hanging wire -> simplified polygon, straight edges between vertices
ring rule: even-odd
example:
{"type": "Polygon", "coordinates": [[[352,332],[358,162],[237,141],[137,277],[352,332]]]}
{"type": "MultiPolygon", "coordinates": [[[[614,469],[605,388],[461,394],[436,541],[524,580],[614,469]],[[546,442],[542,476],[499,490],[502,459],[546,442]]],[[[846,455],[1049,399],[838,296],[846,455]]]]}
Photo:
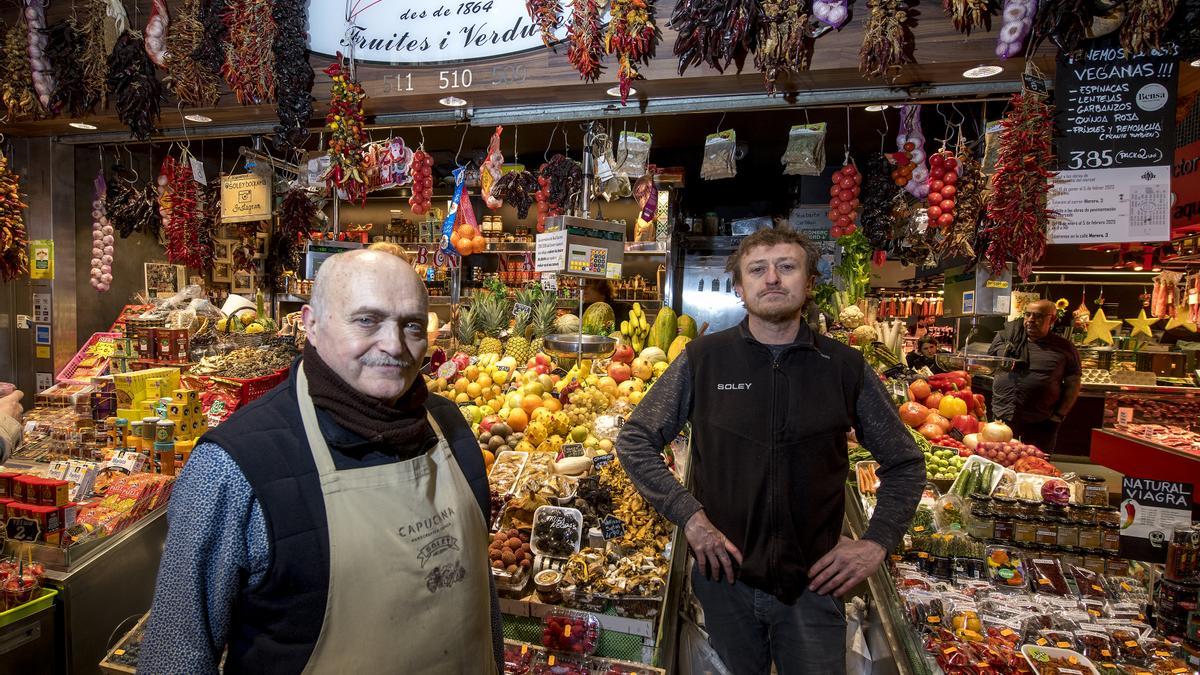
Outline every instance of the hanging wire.
{"type": "Polygon", "coordinates": [[[880,154],[884,154],[885,150],[887,137],[890,132],[886,110],[887,109],[880,110],[880,113],[884,126],[883,130],[878,132],[881,138],[880,154]]]}
{"type": "Polygon", "coordinates": [[[716,130],[717,133],[720,133],[723,123],[726,117],[726,111],[723,111],[717,125],[716,130]]]}
{"type": "Polygon", "coordinates": [[[513,145],[512,164],[519,164],[518,155],[518,134],[519,126],[513,125],[512,129],[513,133],[513,145]]]}
{"type": "Polygon", "coordinates": [[[846,124],[846,141],[845,150],[846,162],[848,165],[851,155],[851,123],[850,106],[845,106],[846,124]]]}
{"type": "Polygon", "coordinates": [[[454,164],[460,167],[464,165],[459,164],[459,159],[465,140],[465,138],[470,127],[469,125],[464,125],[464,129],[454,158],[454,164]]]}
{"type": "Polygon", "coordinates": [[[544,162],[549,162],[549,152],[560,125],[557,121],[549,137],[548,143],[544,152],[543,157],[544,162]]]}

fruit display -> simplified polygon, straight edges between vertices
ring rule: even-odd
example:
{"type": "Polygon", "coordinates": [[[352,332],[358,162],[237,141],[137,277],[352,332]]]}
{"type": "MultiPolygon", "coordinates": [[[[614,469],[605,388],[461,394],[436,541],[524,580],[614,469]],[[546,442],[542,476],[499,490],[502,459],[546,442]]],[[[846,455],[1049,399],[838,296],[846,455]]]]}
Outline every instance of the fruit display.
{"type": "Polygon", "coordinates": [[[489,549],[489,559],[491,567],[495,570],[503,571],[510,575],[516,575],[522,570],[527,570],[531,567],[533,560],[529,534],[515,529],[508,529],[493,534],[489,549]]]}
{"type": "Polygon", "coordinates": [[[1056,469],[1046,463],[1047,455],[1035,446],[1010,440],[1005,442],[987,441],[979,441],[974,453],[1007,467],[1013,467],[1017,471],[1029,473],[1041,473],[1045,471],[1053,471],[1049,475],[1059,475],[1056,469]],[[1020,468],[1016,468],[1017,463],[1027,458],[1041,460],[1042,463],[1026,462],[1020,468]]]}
{"type": "Polygon", "coordinates": [[[531,544],[534,552],[542,555],[559,558],[566,558],[578,550],[582,531],[583,517],[578,510],[571,508],[561,508],[549,506],[541,506],[534,513],[531,544]]]}
{"type": "Polygon", "coordinates": [[[590,614],[565,610],[555,610],[545,617],[543,632],[543,644],[548,650],[565,652],[584,655],[593,653],[599,640],[599,621],[590,614]]]}

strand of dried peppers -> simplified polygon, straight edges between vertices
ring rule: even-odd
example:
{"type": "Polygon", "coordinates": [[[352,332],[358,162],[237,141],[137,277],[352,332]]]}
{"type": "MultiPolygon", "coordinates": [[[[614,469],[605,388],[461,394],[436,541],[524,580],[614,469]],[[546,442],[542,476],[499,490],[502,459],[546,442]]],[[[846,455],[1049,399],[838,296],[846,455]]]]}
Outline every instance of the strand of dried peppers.
{"type": "Polygon", "coordinates": [[[108,61],[107,84],[114,99],[119,119],[130,128],[132,136],[141,140],[146,140],[157,131],[156,124],[159,117],[162,94],[161,85],[155,76],[155,67],[143,48],[142,40],[126,29],[119,38],[108,61]]]}
{"type": "Polygon", "coordinates": [[[759,30],[758,46],[755,56],[755,65],[763,75],[768,93],[775,93],[776,82],[782,75],[806,71],[810,65],[814,42],[807,28],[810,19],[804,0],[765,0],[762,4],[762,18],[759,30]]]}
{"type": "Polygon", "coordinates": [[[228,39],[229,31],[224,19],[227,8],[226,0],[201,0],[199,19],[203,28],[203,39],[191,54],[192,58],[214,72],[220,72],[225,62],[225,52],[228,39]]]}
{"type": "Polygon", "coordinates": [[[1173,18],[1168,29],[1168,41],[1178,44],[1180,51],[1179,60],[1190,62],[1200,57],[1200,0],[1180,0],[1173,18]]]}
{"type": "Polygon", "coordinates": [[[196,59],[193,55],[204,40],[204,28],[199,18],[200,10],[199,0],[186,0],[171,25],[171,29],[166,39],[166,50],[165,63],[168,74],[166,84],[180,101],[187,105],[198,107],[215,106],[220,99],[220,77],[218,73],[196,59]]]}
{"type": "Polygon", "coordinates": [[[957,181],[953,222],[945,230],[939,253],[939,258],[963,257],[974,258],[976,236],[980,220],[984,213],[985,202],[984,198],[987,185],[980,163],[961,147],[957,159],[962,172],[957,181]]]}
{"type": "Polygon", "coordinates": [[[51,97],[51,108],[73,117],[81,117],[90,113],[98,102],[100,92],[89,88],[84,68],[87,40],[72,17],[57,22],[48,29],[47,56],[56,75],[56,87],[51,97]]]}
{"type": "Polygon", "coordinates": [[[909,25],[910,18],[908,5],[902,0],[868,0],[867,4],[869,12],[864,29],[862,46],[860,50],[860,71],[867,77],[884,77],[892,80],[897,77],[903,64],[915,62],[912,55],[914,42],[913,34],[909,25]]]}
{"type": "Polygon", "coordinates": [[[881,155],[872,154],[865,166],[862,188],[859,197],[863,207],[859,218],[863,234],[876,253],[875,259],[879,260],[880,254],[884,254],[893,247],[895,223],[892,205],[902,191],[891,176],[891,164],[881,155]]]}
{"type": "Polygon", "coordinates": [[[601,32],[599,0],[574,0],[571,22],[568,33],[568,61],[580,74],[581,79],[587,82],[594,82],[600,77],[602,66],[603,42],[601,32]]]}
{"type": "Polygon", "coordinates": [[[157,191],[154,185],[148,184],[143,188],[139,188],[130,181],[118,176],[119,167],[114,167],[112,179],[107,181],[106,205],[107,217],[122,238],[126,238],[135,232],[146,234],[157,240],[161,232],[162,222],[159,210],[157,191]]]}
{"type": "Polygon", "coordinates": [[[277,227],[270,240],[263,270],[263,287],[281,290],[285,270],[298,268],[301,262],[302,244],[308,237],[318,210],[316,203],[311,199],[305,189],[296,187],[287,191],[281,203],[277,227]]]}
{"type": "Polygon", "coordinates": [[[622,104],[626,103],[632,82],[641,78],[637,64],[647,64],[654,54],[659,37],[658,30],[654,20],[654,0],[612,0],[611,11],[611,19],[607,27],[604,39],[606,53],[617,55],[618,61],[618,78],[622,104]]]}
{"type": "Polygon", "coordinates": [[[1175,11],[1178,0],[1131,0],[1126,3],[1127,17],[1120,31],[1120,42],[1128,54],[1140,54],[1160,47],[1167,25],[1175,11]]]}
{"type": "Polygon", "coordinates": [[[265,103],[275,98],[274,57],[273,45],[276,35],[276,25],[272,16],[270,0],[229,0],[224,18],[228,33],[224,62],[220,71],[241,105],[265,103]]]}
{"type": "Polygon", "coordinates": [[[1048,39],[1062,51],[1069,54],[1077,51],[1082,41],[1087,38],[1093,22],[1092,4],[1091,0],[1040,0],[1033,22],[1030,51],[1035,52],[1044,39],[1048,39]]]}
{"type": "Polygon", "coordinates": [[[676,5],[668,25],[678,33],[673,49],[673,54],[678,57],[678,71],[681,76],[689,67],[703,63],[720,72],[741,55],[752,52],[757,47],[760,13],[759,0],[683,0],[676,5]]]}
{"type": "Polygon", "coordinates": [[[171,163],[166,191],[170,199],[170,217],[164,217],[163,231],[167,240],[166,249],[168,261],[195,269],[207,271],[213,266],[213,251],[210,239],[207,247],[201,236],[203,228],[203,211],[190,162],[185,160],[171,163]]]}
{"type": "Polygon", "coordinates": [[[996,170],[986,208],[988,223],[986,229],[989,243],[985,256],[989,268],[995,272],[1002,270],[1009,261],[1015,261],[1018,274],[1023,278],[1028,278],[1034,264],[1044,253],[1048,226],[1054,215],[1046,206],[1056,163],[1053,147],[1053,112],[1041,95],[1025,91],[1013,96],[1007,115],[1003,121],[996,170]]]}
{"type": "Polygon", "coordinates": [[[996,0],[943,0],[943,8],[946,15],[950,17],[956,30],[969,35],[972,30],[982,29],[987,32],[991,27],[991,17],[997,10],[996,0]]]}
{"type": "Polygon", "coordinates": [[[276,126],[277,145],[290,148],[301,145],[308,134],[308,126],[313,114],[313,98],[311,94],[315,75],[308,58],[305,5],[303,0],[274,0],[272,11],[277,31],[273,46],[277,101],[277,114],[280,124],[276,126]]]}
{"type": "Polygon", "coordinates": [[[18,176],[9,169],[7,157],[0,153],[0,281],[9,282],[24,276],[28,271],[27,234],[23,218],[23,211],[27,206],[21,199],[18,176]]]}
{"type": "Polygon", "coordinates": [[[27,56],[28,40],[28,32],[18,23],[6,29],[2,57],[4,77],[0,84],[0,96],[10,118],[37,118],[41,116],[42,110],[33,87],[32,74],[27,56]]]}
{"type": "Polygon", "coordinates": [[[503,175],[493,186],[492,193],[506,203],[515,207],[519,219],[525,219],[528,215],[529,209],[535,199],[535,195],[541,188],[537,176],[528,171],[512,171],[503,175]]]}
{"type": "Polygon", "coordinates": [[[561,24],[561,8],[559,0],[526,0],[526,9],[530,18],[539,29],[543,43],[548,47],[552,48],[555,40],[555,32],[561,24]]]}
{"type": "Polygon", "coordinates": [[[107,74],[107,57],[111,50],[107,49],[105,43],[106,4],[104,0],[88,0],[83,8],[84,20],[79,30],[85,41],[80,55],[80,66],[83,70],[85,82],[88,90],[96,99],[96,106],[105,107],[108,97],[106,80],[107,74]]]}
{"type": "Polygon", "coordinates": [[[326,128],[330,135],[328,152],[331,162],[324,181],[331,190],[343,190],[347,200],[365,202],[367,191],[362,169],[364,161],[364,147],[369,140],[363,126],[364,117],[363,106],[365,94],[360,83],[352,78],[349,73],[342,65],[342,55],[338,52],[337,60],[323,71],[331,77],[331,96],[326,121],[326,128]]]}

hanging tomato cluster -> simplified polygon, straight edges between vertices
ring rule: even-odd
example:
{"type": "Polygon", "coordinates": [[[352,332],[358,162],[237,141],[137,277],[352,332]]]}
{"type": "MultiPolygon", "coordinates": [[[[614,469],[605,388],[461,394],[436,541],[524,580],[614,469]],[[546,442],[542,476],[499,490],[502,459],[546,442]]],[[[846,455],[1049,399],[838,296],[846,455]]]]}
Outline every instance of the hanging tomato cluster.
{"type": "Polygon", "coordinates": [[[539,188],[533,195],[537,205],[537,232],[544,232],[545,228],[545,219],[558,215],[556,205],[550,202],[550,179],[544,174],[537,177],[539,188]]]}
{"type": "Polygon", "coordinates": [[[421,215],[429,212],[431,205],[433,187],[432,172],[433,161],[431,155],[423,150],[423,146],[413,153],[410,172],[412,176],[412,195],[408,202],[414,214],[421,215]]]}
{"type": "Polygon", "coordinates": [[[93,231],[93,244],[90,275],[90,285],[100,293],[110,290],[112,279],[112,266],[115,240],[114,229],[107,217],[105,199],[107,188],[102,171],[94,181],[94,198],[92,203],[93,231]]]}
{"type": "Polygon", "coordinates": [[[929,192],[926,199],[928,220],[929,227],[946,228],[953,224],[955,219],[955,199],[957,188],[959,163],[954,154],[946,150],[942,150],[930,157],[929,192]]]}
{"type": "Polygon", "coordinates": [[[856,222],[858,214],[857,209],[860,202],[858,198],[861,190],[862,176],[852,162],[845,165],[833,175],[833,184],[830,190],[831,196],[829,217],[833,224],[830,231],[832,237],[837,238],[852,234],[857,230],[856,222]]]}
{"type": "Polygon", "coordinates": [[[902,187],[906,185],[911,179],[912,174],[916,167],[916,163],[912,160],[912,154],[915,149],[915,143],[910,142],[906,142],[899,151],[887,155],[888,159],[893,165],[891,175],[896,185],[902,187]]]}
{"type": "Polygon", "coordinates": [[[359,201],[365,204],[367,188],[362,170],[364,163],[364,147],[368,140],[364,125],[363,101],[366,97],[362,87],[342,66],[342,56],[339,51],[336,61],[323,71],[332,78],[331,95],[326,121],[326,126],[331,135],[328,151],[331,163],[325,178],[328,188],[343,190],[348,201],[359,201]]]}

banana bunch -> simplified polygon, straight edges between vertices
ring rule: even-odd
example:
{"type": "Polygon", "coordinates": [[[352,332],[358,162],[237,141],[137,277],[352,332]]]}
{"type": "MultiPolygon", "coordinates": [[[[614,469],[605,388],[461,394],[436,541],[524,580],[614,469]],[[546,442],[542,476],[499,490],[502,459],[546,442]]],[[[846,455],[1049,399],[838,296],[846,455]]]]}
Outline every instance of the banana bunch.
{"type": "Polygon", "coordinates": [[[621,332],[626,341],[632,346],[635,352],[640,353],[645,346],[645,342],[650,332],[650,325],[646,319],[645,313],[640,304],[636,302],[632,306],[629,320],[621,322],[621,332]]]}

